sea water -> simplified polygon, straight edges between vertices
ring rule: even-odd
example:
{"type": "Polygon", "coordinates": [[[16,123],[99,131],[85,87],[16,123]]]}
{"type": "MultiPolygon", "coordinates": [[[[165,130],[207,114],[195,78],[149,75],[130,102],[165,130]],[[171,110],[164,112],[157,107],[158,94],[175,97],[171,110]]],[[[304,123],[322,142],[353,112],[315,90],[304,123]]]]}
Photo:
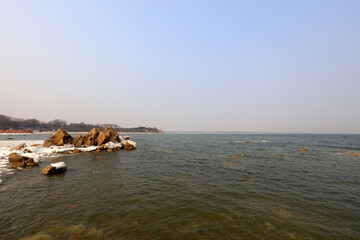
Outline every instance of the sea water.
{"type": "MultiPolygon", "coordinates": [[[[0,186],[0,239],[194,239],[360,239],[360,158],[355,154],[360,152],[360,135],[259,135],[219,134],[131,134],[131,139],[137,142],[137,149],[133,151],[73,154],[41,159],[39,166],[22,169],[10,169],[11,174],[3,174],[0,186]],[[68,170],[63,174],[49,177],[41,175],[41,168],[54,162],[65,162],[68,170]]],[[[8,140],[6,136],[0,136],[0,142],[7,144],[11,141],[38,141],[46,139],[50,135],[28,135],[24,136],[13,136],[14,140],[8,140]]]]}

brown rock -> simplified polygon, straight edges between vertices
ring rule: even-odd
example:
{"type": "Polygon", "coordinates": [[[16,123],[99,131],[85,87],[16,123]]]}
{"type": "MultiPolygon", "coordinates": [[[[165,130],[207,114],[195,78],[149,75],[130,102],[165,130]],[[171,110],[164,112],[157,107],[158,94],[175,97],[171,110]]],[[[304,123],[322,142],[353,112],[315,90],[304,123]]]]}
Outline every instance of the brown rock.
{"type": "Polygon", "coordinates": [[[128,136],[124,136],[123,139],[126,140],[130,140],[130,137],[128,136]]]}
{"type": "Polygon", "coordinates": [[[97,145],[99,146],[108,142],[110,138],[112,133],[110,131],[107,127],[106,129],[102,130],[99,134],[97,138],[97,145]]]}
{"type": "Polygon", "coordinates": [[[120,146],[116,146],[115,149],[116,150],[118,151],[122,148],[120,146]]]}
{"type": "Polygon", "coordinates": [[[24,153],[33,153],[31,150],[26,148],[25,150],[24,148],[24,153]]]}
{"type": "Polygon", "coordinates": [[[41,173],[45,175],[50,175],[64,173],[66,170],[67,169],[65,165],[63,166],[65,167],[55,167],[51,165],[50,165],[46,166],[46,167],[42,169],[41,173]]]}
{"type": "Polygon", "coordinates": [[[33,160],[35,159],[29,158],[26,162],[26,166],[38,166],[38,163],[33,160]]]}
{"type": "Polygon", "coordinates": [[[51,141],[49,140],[45,140],[43,144],[44,147],[51,147],[49,146],[53,145],[51,141]]]}
{"type": "Polygon", "coordinates": [[[87,146],[93,146],[97,145],[97,138],[99,134],[102,130],[101,128],[93,128],[91,131],[84,136],[83,144],[87,146]]]}
{"type": "Polygon", "coordinates": [[[301,152],[308,152],[308,149],[307,148],[303,148],[301,152]]]}
{"type": "Polygon", "coordinates": [[[29,166],[37,166],[37,163],[33,160],[35,159],[19,155],[15,154],[17,153],[12,153],[10,154],[9,155],[9,165],[12,167],[25,167],[26,165],[29,166]],[[29,162],[28,164],[26,163],[29,162]]]}
{"type": "Polygon", "coordinates": [[[124,145],[124,149],[127,150],[134,150],[136,147],[136,143],[130,140],[126,140],[124,145]]]}
{"type": "Polygon", "coordinates": [[[42,145],[40,144],[32,144],[31,147],[36,147],[42,145]]]}
{"type": "Polygon", "coordinates": [[[99,146],[97,150],[99,150],[99,153],[101,151],[105,151],[107,148],[108,147],[104,144],[103,144],[99,146]]]}
{"type": "Polygon", "coordinates": [[[83,144],[84,137],[83,139],[82,135],[78,134],[80,135],[78,135],[73,139],[71,143],[74,145],[76,146],[74,147],[81,147],[83,144]]]}
{"type": "Polygon", "coordinates": [[[243,141],[246,143],[252,143],[252,141],[243,141]]]}
{"type": "Polygon", "coordinates": [[[68,133],[60,129],[58,129],[49,139],[53,144],[59,146],[63,146],[65,144],[71,143],[71,142],[73,139],[68,133]]]}
{"type": "Polygon", "coordinates": [[[21,143],[23,144],[20,144],[9,149],[9,151],[16,151],[21,149],[25,147],[25,143],[21,143]]]}
{"type": "Polygon", "coordinates": [[[100,132],[97,138],[97,145],[99,146],[106,143],[110,141],[113,142],[120,142],[120,139],[118,134],[112,127],[108,127],[100,132]]]}
{"type": "Polygon", "coordinates": [[[108,129],[111,133],[111,135],[109,139],[109,141],[116,143],[114,142],[120,142],[120,138],[118,133],[111,127],[108,127],[108,129]]]}
{"type": "Polygon", "coordinates": [[[75,153],[80,153],[80,150],[76,148],[72,151],[75,153]]]}

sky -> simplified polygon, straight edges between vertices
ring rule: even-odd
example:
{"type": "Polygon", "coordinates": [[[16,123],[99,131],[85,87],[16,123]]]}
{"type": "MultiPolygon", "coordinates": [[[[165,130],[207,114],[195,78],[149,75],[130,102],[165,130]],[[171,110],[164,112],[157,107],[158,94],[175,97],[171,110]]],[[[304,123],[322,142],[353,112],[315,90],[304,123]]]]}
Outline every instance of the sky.
{"type": "Polygon", "coordinates": [[[175,131],[227,131],[293,133],[360,133],[360,1],[343,0],[279,1],[214,1],[208,0],[168,1],[94,1],[0,0],[0,114],[21,118],[36,118],[43,121],[63,119],[69,122],[104,123],[116,123],[123,127],[146,126],[175,131]]]}

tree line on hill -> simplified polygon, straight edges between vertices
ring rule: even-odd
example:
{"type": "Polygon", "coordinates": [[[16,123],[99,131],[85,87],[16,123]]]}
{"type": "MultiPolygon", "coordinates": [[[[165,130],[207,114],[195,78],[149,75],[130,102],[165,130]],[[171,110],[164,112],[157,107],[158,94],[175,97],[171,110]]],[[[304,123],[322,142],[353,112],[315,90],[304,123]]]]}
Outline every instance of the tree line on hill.
{"type": "Polygon", "coordinates": [[[89,132],[92,128],[96,128],[112,126],[115,131],[122,132],[132,132],[155,133],[162,133],[162,130],[157,128],[140,127],[128,128],[124,128],[114,124],[87,124],[83,122],[79,123],[68,123],[63,120],[57,119],[47,122],[43,122],[36,119],[23,119],[8,117],[10,116],[0,115],[0,130],[19,130],[40,131],[38,132],[45,131],[51,131],[59,129],[59,128],[70,132],[89,132]]]}

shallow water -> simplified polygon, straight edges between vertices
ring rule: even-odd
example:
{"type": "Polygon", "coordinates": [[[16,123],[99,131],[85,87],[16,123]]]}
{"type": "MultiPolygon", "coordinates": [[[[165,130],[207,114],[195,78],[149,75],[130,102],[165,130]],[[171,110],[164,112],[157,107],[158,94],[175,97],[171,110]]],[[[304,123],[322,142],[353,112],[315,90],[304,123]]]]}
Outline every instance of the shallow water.
{"type": "MultiPolygon", "coordinates": [[[[13,175],[7,175],[0,187],[0,239],[193,239],[360,239],[360,157],[350,157],[348,151],[360,153],[360,135],[285,135],[157,134],[132,134],[131,139],[137,142],[137,150],[105,153],[86,153],[62,156],[42,161],[38,167],[15,170],[13,175]],[[41,169],[49,162],[64,161],[69,168],[65,174],[49,177],[40,175],[41,169]],[[305,154],[300,150],[304,148],[310,149],[305,154]]],[[[14,140],[27,140],[46,139],[48,135],[30,135],[26,136],[15,136],[14,140]]],[[[0,140],[6,140],[4,136],[0,136],[0,140]]]]}

